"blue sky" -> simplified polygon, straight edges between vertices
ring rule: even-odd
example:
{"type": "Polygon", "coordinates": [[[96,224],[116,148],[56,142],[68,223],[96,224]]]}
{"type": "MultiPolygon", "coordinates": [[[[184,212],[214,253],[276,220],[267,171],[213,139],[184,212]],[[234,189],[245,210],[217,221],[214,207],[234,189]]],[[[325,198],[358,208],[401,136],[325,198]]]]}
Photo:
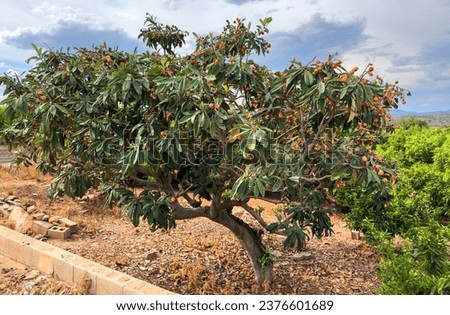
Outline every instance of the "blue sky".
{"type": "MultiPolygon", "coordinates": [[[[103,42],[131,52],[137,46],[141,51],[146,48],[137,38],[139,31],[143,26],[146,11],[155,16],[160,22],[176,25],[185,30],[202,34],[210,32],[220,32],[227,19],[245,18],[255,25],[260,18],[269,16],[273,18],[267,38],[272,44],[271,53],[258,61],[275,70],[283,70],[292,58],[307,62],[315,57],[323,60],[331,53],[338,53],[338,58],[343,60],[347,68],[358,66],[363,69],[369,62],[374,64],[376,74],[380,74],[389,81],[399,80],[401,86],[410,91],[413,95],[407,98],[408,104],[399,108],[404,110],[421,112],[426,111],[450,110],[450,24],[447,19],[450,14],[450,0],[411,1],[407,0],[339,0],[220,0],[216,1],[184,0],[97,0],[59,1],[3,0],[0,5],[0,74],[7,71],[24,72],[29,67],[24,61],[34,54],[30,43],[54,49],[69,47],[89,47],[103,42]]],[[[180,53],[186,53],[192,50],[194,40],[192,36],[180,53]]]]}

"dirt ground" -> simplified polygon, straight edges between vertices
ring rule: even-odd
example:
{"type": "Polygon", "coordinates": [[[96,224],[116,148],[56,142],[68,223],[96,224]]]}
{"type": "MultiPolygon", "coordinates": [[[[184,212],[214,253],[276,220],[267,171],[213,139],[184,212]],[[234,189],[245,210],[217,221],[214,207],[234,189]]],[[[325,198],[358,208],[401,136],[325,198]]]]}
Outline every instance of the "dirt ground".
{"type": "Polygon", "coordinates": [[[49,275],[42,274],[37,270],[13,260],[4,255],[0,254],[0,295],[77,295],[82,294],[85,292],[84,288],[69,284],[58,280],[49,275]]]}
{"type": "MultiPolygon", "coordinates": [[[[67,240],[42,239],[49,243],[140,279],[181,294],[282,294],[286,295],[303,294],[371,294],[381,282],[373,272],[381,257],[361,241],[351,239],[351,233],[340,215],[333,215],[332,220],[335,234],[331,237],[311,240],[308,244],[306,251],[299,254],[292,252],[282,253],[282,240],[276,235],[264,235],[264,241],[274,252],[277,256],[274,267],[274,284],[261,292],[255,284],[252,268],[245,252],[231,233],[226,229],[203,218],[179,222],[174,230],[150,232],[145,223],[135,229],[128,219],[121,216],[120,209],[103,209],[98,196],[95,192],[80,200],[63,198],[50,205],[47,192],[51,178],[38,173],[31,168],[9,168],[1,167],[0,172],[0,197],[19,196],[22,203],[34,199],[38,209],[52,215],[62,215],[78,223],[80,229],[67,240]]],[[[0,274],[0,294],[24,294],[23,283],[17,281],[18,277],[10,277],[0,274]]],[[[80,294],[77,288],[59,288],[53,284],[47,288],[36,290],[33,294],[80,294]]],[[[253,205],[263,206],[269,214],[274,205],[259,201],[253,205]]],[[[235,214],[246,218],[243,209],[235,209],[235,214]]],[[[30,271],[17,268],[20,277],[30,271]]],[[[6,220],[0,218],[0,224],[8,225],[6,220]]],[[[48,278],[43,284],[57,280],[48,278]]]]}

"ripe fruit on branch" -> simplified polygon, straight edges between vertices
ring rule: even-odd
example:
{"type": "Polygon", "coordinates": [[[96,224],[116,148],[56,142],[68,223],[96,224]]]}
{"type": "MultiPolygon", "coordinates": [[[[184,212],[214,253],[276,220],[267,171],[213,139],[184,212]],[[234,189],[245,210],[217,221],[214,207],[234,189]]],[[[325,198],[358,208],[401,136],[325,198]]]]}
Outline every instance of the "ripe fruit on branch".
{"type": "Polygon", "coordinates": [[[350,75],[352,75],[356,73],[356,70],[357,72],[359,68],[357,67],[353,67],[349,72],[350,75]]]}

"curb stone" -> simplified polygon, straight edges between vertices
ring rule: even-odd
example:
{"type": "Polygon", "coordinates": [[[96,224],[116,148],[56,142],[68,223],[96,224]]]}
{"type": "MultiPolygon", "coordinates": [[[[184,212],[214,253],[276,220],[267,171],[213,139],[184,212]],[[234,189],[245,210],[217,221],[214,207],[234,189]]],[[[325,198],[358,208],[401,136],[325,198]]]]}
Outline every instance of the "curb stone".
{"type": "Polygon", "coordinates": [[[91,285],[87,293],[97,295],[174,295],[176,294],[164,289],[102,265],[44,242],[35,239],[0,225],[0,252],[6,256],[35,268],[44,273],[53,275],[56,278],[66,282],[76,284],[87,278],[91,280],[91,285]]]}

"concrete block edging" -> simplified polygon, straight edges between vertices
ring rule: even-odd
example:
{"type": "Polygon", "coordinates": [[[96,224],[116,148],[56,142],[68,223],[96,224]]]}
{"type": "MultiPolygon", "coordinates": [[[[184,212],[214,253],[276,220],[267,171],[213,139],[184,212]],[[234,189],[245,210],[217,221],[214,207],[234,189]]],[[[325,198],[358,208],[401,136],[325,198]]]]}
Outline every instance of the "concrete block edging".
{"type": "Polygon", "coordinates": [[[98,295],[174,295],[175,293],[169,291],[102,265],[44,242],[35,239],[0,225],[0,252],[5,255],[15,260],[23,263],[31,267],[37,268],[40,272],[51,275],[64,282],[75,284],[79,283],[85,279],[89,279],[91,283],[88,293],[98,295]]]}

